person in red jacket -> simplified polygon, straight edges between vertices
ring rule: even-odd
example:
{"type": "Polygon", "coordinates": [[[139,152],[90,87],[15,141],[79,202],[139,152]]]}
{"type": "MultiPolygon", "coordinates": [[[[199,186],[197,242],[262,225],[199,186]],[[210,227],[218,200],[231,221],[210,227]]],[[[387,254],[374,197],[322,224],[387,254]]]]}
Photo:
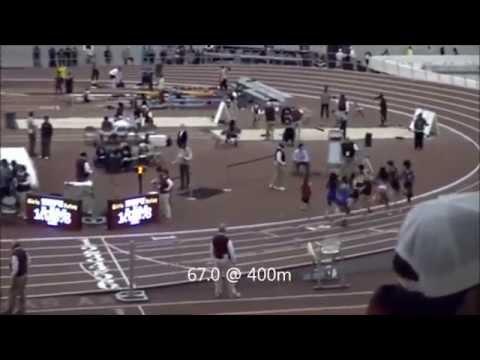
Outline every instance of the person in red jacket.
{"type": "Polygon", "coordinates": [[[308,173],[305,175],[301,189],[301,197],[302,205],[301,209],[305,211],[309,209],[310,204],[311,192],[311,184],[308,173]]]}

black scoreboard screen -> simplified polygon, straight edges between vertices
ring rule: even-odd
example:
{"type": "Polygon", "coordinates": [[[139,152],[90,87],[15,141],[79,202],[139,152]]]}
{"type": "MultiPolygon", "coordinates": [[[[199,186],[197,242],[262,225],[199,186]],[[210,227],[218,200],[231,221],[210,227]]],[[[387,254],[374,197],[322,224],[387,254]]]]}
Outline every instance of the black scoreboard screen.
{"type": "Polygon", "coordinates": [[[153,222],[158,219],[159,211],[159,196],[156,194],[150,194],[119,200],[112,200],[108,201],[107,223],[109,231],[110,230],[130,227],[153,222]]]}
{"type": "Polygon", "coordinates": [[[69,230],[80,230],[82,226],[82,206],[81,201],[65,199],[61,197],[57,197],[48,195],[28,195],[26,199],[26,210],[27,220],[33,223],[44,224],[49,226],[61,228],[69,230]]]}

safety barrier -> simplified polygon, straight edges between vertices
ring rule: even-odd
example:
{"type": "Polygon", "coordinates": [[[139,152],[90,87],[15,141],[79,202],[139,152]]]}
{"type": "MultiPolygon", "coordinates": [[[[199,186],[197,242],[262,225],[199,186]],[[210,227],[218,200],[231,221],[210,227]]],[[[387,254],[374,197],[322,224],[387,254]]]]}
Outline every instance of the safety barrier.
{"type": "MultiPolygon", "coordinates": [[[[453,60],[449,57],[439,57],[445,59],[443,63],[439,61],[438,56],[425,56],[421,57],[409,56],[397,56],[393,57],[385,56],[375,56],[370,59],[370,68],[380,72],[414,80],[426,81],[445,84],[472,89],[479,89],[479,81],[465,77],[439,73],[427,70],[435,65],[446,67],[450,64],[454,64],[453,60]]],[[[454,58],[459,60],[464,59],[463,65],[469,67],[476,66],[478,71],[478,57],[474,56],[458,56],[454,58]]],[[[456,62],[457,66],[461,63],[456,62]]]]}

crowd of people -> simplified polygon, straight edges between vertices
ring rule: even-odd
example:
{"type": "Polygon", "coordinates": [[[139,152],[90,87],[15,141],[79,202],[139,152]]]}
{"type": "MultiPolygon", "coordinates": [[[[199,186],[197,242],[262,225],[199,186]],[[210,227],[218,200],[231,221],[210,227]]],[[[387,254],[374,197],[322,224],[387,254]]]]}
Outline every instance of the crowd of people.
{"type": "Polygon", "coordinates": [[[26,219],[25,207],[26,195],[31,189],[32,180],[30,174],[29,174],[25,165],[19,164],[14,160],[10,162],[5,159],[0,159],[0,212],[17,212],[20,217],[26,219]]]}

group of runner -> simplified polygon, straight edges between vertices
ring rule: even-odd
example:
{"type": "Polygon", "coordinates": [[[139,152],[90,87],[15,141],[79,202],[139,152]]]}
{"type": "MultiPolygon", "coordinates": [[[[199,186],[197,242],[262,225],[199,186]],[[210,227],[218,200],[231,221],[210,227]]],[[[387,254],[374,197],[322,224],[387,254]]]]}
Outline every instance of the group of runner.
{"type": "Polygon", "coordinates": [[[415,177],[410,160],[403,161],[403,170],[400,172],[393,161],[388,161],[385,166],[381,166],[376,177],[362,164],[358,165],[357,170],[349,176],[345,175],[341,176],[334,172],[330,173],[326,186],[327,190],[327,217],[330,214],[339,210],[348,215],[353,208],[366,208],[368,213],[372,212],[371,207],[378,204],[383,204],[387,208],[391,207],[389,202],[398,200],[404,195],[410,204],[413,194],[413,188],[415,177]]]}

